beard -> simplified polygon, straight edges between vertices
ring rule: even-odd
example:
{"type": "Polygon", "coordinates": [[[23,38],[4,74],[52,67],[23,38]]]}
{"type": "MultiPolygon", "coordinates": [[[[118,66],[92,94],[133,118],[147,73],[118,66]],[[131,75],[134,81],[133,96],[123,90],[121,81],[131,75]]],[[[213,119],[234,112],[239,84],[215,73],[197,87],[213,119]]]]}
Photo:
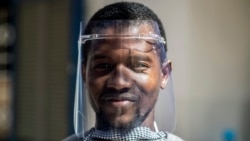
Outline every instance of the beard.
{"type": "Polygon", "coordinates": [[[140,111],[138,108],[135,112],[133,116],[130,120],[118,120],[114,119],[114,120],[111,119],[107,116],[104,115],[106,114],[102,111],[101,111],[98,113],[96,113],[96,117],[98,126],[97,129],[106,131],[111,130],[117,130],[126,131],[142,125],[142,124],[149,114],[152,111],[153,107],[144,113],[142,115],[140,111]]]}
{"type": "Polygon", "coordinates": [[[135,85],[128,89],[123,89],[118,91],[114,89],[110,88],[105,88],[101,94],[100,101],[101,105],[98,109],[100,110],[95,110],[96,116],[96,125],[97,129],[106,131],[109,130],[122,130],[122,131],[131,129],[142,125],[145,120],[149,115],[152,111],[155,105],[156,101],[153,101],[150,105],[149,103],[150,106],[145,109],[144,110],[145,105],[143,104],[142,103],[143,99],[142,98],[147,92],[139,88],[135,85]],[[133,107],[128,108],[124,108],[111,110],[107,110],[107,106],[106,104],[102,105],[103,104],[102,101],[108,99],[116,98],[118,97],[133,100],[135,100],[133,107]]]}

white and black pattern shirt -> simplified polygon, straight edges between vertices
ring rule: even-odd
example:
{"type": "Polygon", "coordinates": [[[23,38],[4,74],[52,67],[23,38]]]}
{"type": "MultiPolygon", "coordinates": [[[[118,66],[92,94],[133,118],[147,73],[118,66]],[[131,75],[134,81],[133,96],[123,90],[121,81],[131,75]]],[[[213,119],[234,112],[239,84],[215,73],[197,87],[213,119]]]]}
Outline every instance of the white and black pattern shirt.
{"type": "Polygon", "coordinates": [[[149,129],[150,128],[142,127],[138,127],[131,130],[125,132],[123,131],[112,130],[110,131],[103,131],[97,130],[94,128],[91,129],[84,134],[84,137],[81,138],[74,135],[67,138],[62,141],[183,141],[183,140],[176,136],[172,134],[164,132],[154,132],[149,129]]]}

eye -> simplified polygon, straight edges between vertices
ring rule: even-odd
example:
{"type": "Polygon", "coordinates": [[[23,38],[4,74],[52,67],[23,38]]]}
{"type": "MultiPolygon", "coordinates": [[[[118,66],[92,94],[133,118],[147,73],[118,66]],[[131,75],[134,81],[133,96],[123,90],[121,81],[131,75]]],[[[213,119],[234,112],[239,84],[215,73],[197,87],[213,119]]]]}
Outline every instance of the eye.
{"type": "Polygon", "coordinates": [[[150,68],[150,67],[147,63],[139,61],[140,62],[134,62],[132,65],[133,70],[137,72],[144,72],[150,68]]]}
{"type": "Polygon", "coordinates": [[[93,67],[94,71],[101,72],[106,72],[111,70],[112,69],[112,65],[108,63],[96,63],[98,64],[94,64],[93,67]]]}

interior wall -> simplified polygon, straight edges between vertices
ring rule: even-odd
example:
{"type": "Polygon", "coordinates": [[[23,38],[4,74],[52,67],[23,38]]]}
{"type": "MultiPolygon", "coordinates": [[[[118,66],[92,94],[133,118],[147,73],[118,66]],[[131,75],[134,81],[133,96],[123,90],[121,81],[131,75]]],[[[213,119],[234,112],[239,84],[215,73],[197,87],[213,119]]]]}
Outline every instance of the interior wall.
{"type": "Polygon", "coordinates": [[[68,133],[68,107],[69,87],[68,70],[70,56],[69,55],[69,42],[70,38],[69,33],[69,16],[70,12],[68,0],[63,0],[59,2],[55,1],[40,0],[36,1],[23,0],[18,6],[17,35],[18,39],[17,44],[17,77],[15,99],[15,113],[14,122],[15,120],[14,131],[16,136],[16,140],[35,141],[51,141],[60,140],[66,137],[68,133]]]}
{"type": "Polygon", "coordinates": [[[179,98],[181,103],[180,105],[185,108],[180,109],[180,116],[179,121],[184,124],[176,130],[184,134],[188,138],[194,140],[213,140],[218,141],[223,140],[223,134],[229,131],[236,136],[237,140],[247,140],[244,136],[244,130],[249,130],[249,124],[248,129],[244,128],[245,124],[247,120],[245,116],[250,114],[244,112],[246,108],[245,104],[249,102],[249,57],[249,46],[250,48],[249,35],[250,32],[249,27],[250,23],[249,18],[249,1],[243,0],[239,1],[233,0],[228,1],[222,0],[214,0],[210,1],[190,1],[190,16],[188,36],[188,50],[186,50],[188,55],[188,86],[185,93],[179,98]],[[200,136],[194,136],[196,132],[200,136]],[[192,130],[188,130],[191,126],[192,130]]]}
{"type": "MultiPolygon", "coordinates": [[[[233,134],[240,141],[245,141],[250,129],[248,119],[250,114],[249,111],[250,95],[249,85],[250,83],[250,26],[250,2],[247,0],[211,0],[207,1],[193,0],[183,0],[179,1],[165,0],[159,0],[155,1],[147,0],[138,0],[153,9],[163,21],[167,35],[167,42],[169,50],[168,55],[173,63],[173,77],[175,89],[177,112],[177,125],[175,133],[186,140],[199,141],[222,141],[225,133],[233,134]]],[[[86,20],[98,9],[104,5],[112,1],[107,2],[108,0],[98,1],[88,0],[86,9],[87,13],[86,20]]]]}

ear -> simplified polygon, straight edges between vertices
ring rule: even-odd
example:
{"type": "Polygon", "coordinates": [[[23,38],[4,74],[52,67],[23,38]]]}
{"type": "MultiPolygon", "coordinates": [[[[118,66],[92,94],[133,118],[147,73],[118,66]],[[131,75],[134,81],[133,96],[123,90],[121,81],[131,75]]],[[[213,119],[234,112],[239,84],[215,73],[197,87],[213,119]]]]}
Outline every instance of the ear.
{"type": "Polygon", "coordinates": [[[160,85],[163,90],[166,86],[168,81],[168,78],[172,71],[172,63],[169,59],[168,61],[163,63],[162,68],[162,78],[161,85],[160,85]]]}

